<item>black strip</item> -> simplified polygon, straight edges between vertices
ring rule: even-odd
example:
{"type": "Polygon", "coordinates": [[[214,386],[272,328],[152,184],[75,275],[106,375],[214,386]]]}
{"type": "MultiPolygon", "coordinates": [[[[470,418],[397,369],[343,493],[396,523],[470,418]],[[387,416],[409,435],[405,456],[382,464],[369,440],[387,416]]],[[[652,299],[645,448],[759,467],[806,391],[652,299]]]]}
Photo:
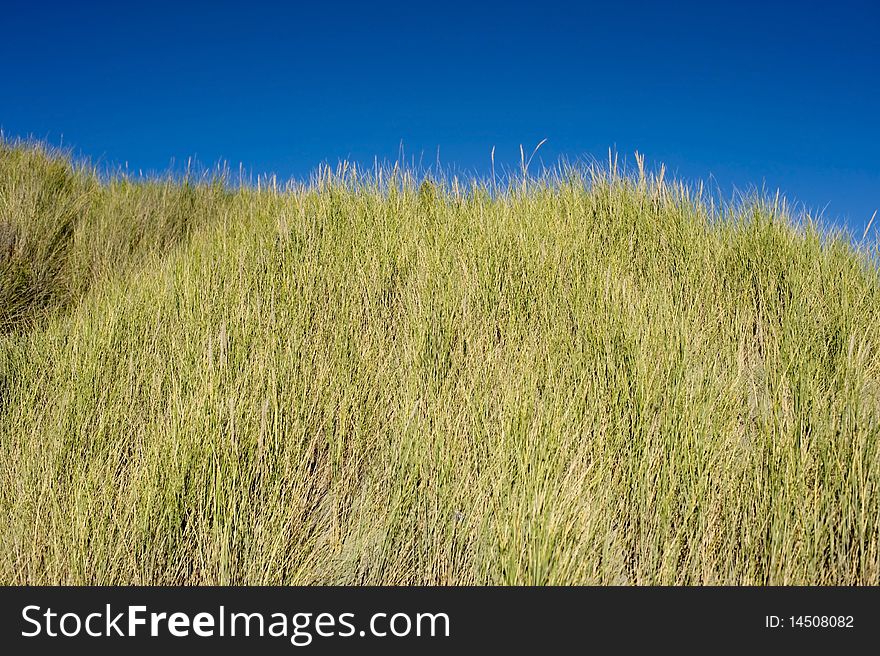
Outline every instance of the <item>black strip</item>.
{"type": "MultiPolygon", "coordinates": [[[[806,646],[833,649],[877,648],[880,613],[880,588],[295,588],[116,588],[0,588],[0,637],[5,653],[63,653],[67,649],[87,648],[90,654],[162,649],[161,654],[225,653],[226,649],[254,649],[254,653],[334,653],[381,649],[382,654],[447,653],[460,649],[511,649],[515,653],[533,650],[600,652],[612,648],[625,653],[635,648],[707,653],[720,649],[806,646]],[[128,606],[146,606],[146,611],[139,614],[148,624],[136,626],[136,637],[87,637],[81,628],[79,637],[46,637],[45,610],[51,609],[49,630],[59,631],[59,615],[77,613],[65,621],[69,633],[92,612],[91,628],[96,632],[105,630],[108,603],[111,616],[128,613],[128,606]],[[221,605],[225,611],[225,637],[218,637],[219,626],[203,618],[202,631],[214,630],[215,637],[172,637],[163,618],[157,621],[158,637],[149,636],[150,613],[187,613],[189,622],[199,613],[207,613],[219,623],[221,605]],[[375,620],[378,631],[388,631],[388,618],[399,612],[408,616],[397,619],[396,631],[403,632],[419,613],[445,613],[449,618],[449,637],[444,635],[442,618],[435,630],[439,636],[371,637],[369,623],[375,613],[386,613],[375,620]],[[274,620],[278,631],[285,625],[278,613],[285,615],[287,637],[229,636],[229,619],[232,613],[263,613],[265,634],[274,620]],[[21,633],[36,631],[36,624],[24,620],[22,613],[26,606],[40,607],[27,612],[40,623],[40,636],[25,638],[21,633]],[[310,643],[299,648],[290,643],[294,613],[301,625],[298,641],[310,643]],[[355,633],[351,637],[319,636],[314,621],[324,612],[321,633],[355,633]]],[[[127,614],[114,625],[126,631],[127,614]]],[[[252,631],[258,632],[259,618],[252,618],[252,631]]],[[[236,620],[240,635],[243,620],[236,620]]]]}

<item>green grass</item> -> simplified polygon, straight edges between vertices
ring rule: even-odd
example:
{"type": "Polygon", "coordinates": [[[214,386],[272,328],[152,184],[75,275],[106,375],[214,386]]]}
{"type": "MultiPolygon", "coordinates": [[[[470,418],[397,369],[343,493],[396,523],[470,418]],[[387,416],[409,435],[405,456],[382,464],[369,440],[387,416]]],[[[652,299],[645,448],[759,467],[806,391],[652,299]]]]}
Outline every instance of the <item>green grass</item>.
{"type": "Polygon", "coordinates": [[[876,247],[792,218],[782,203],[759,198],[720,210],[688,188],[637,172],[625,175],[607,167],[573,168],[503,188],[460,180],[422,184],[398,169],[375,175],[322,171],[309,186],[233,188],[218,180],[107,180],[40,146],[5,143],[0,152],[0,583],[26,584],[878,584],[880,578],[880,292],[876,247]]]}

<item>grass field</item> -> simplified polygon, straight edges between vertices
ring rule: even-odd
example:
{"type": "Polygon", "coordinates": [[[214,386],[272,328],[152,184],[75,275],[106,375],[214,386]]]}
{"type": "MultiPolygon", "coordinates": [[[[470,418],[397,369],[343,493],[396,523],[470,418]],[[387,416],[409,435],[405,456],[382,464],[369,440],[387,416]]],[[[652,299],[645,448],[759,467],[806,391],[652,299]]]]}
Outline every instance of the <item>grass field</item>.
{"type": "Polygon", "coordinates": [[[4,143],[0,156],[0,584],[878,584],[880,580],[880,281],[876,243],[857,242],[792,215],[780,201],[757,198],[723,210],[695,191],[637,169],[623,175],[611,165],[563,169],[539,179],[511,179],[503,188],[461,179],[427,184],[398,169],[366,176],[350,169],[319,172],[309,185],[232,187],[221,180],[107,180],[38,145],[4,143]]]}

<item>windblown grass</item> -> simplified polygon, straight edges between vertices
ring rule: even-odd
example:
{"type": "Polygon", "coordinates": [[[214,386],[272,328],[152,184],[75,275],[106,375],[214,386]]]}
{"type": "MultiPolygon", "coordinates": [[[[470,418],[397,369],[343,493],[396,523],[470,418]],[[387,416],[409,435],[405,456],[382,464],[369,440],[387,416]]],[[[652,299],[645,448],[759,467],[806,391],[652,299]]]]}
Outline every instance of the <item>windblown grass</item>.
{"type": "Polygon", "coordinates": [[[452,181],[421,184],[399,170],[376,176],[322,171],[309,186],[232,188],[219,181],[105,180],[38,146],[3,144],[0,155],[0,582],[106,584],[877,584],[880,578],[880,280],[873,252],[808,221],[796,224],[782,204],[758,198],[733,210],[714,209],[692,190],[644,173],[625,175],[596,166],[504,187],[452,181]]]}

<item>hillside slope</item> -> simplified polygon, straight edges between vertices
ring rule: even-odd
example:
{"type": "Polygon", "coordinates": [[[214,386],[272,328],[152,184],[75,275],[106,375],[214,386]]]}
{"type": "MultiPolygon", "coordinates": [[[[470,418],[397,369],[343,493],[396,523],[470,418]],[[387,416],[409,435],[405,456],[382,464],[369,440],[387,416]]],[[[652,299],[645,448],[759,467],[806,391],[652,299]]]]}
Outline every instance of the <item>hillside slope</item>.
{"type": "Polygon", "coordinates": [[[722,216],[688,190],[645,175],[569,171],[554,180],[515,184],[495,197],[478,184],[417,185],[408,175],[389,171],[383,181],[324,172],[308,187],[233,190],[216,182],[105,181],[40,147],[0,144],[0,582],[6,584],[325,584],[878,584],[880,576],[880,275],[846,239],[794,224],[780,205],[760,200],[722,216]]]}

